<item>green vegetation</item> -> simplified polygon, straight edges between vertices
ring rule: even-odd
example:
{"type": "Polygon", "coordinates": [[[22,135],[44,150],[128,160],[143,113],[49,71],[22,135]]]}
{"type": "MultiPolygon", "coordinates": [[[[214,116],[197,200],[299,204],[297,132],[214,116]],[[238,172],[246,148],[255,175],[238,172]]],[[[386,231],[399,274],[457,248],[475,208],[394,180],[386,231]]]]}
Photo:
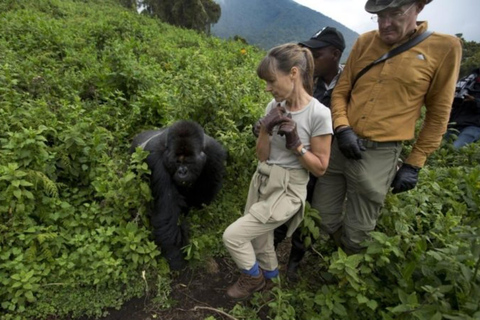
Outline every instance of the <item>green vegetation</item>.
{"type": "Polygon", "coordinates": [[[158,275],[168,275],[168,268],[151,239],[146,212],[150,193],[145,175],[148,170],[142,160],[147,155],[139,151],[131,158],[127,151],[133,135],[144,129],[163,126],[182,118],[195,120],[203,125],[207,133],[222,141],[231,155],[225,189],[217,204],[198,215],[198,225],[204,226],[197,246],[188,249],[193,260],[224,250],[218,237],[231,220],[240,215],[248,183],[255,164],[251,126],[261,113],[269,98],[263,91],[263,84],[256,78],[255,67],[263,53],[233,41],[228,42],[173,27],[123,8],[114,1],[80,1],[50,0],[28,1],[7,0],[0,3],[0,266],[0,319],[44,318],[51,314],[59,316],[101,315],[105,306],[119,306],[129,298],[145,294],[145,281],[153,283],[149,288],[154,291],[158,275]]]}
{"type": "MultiPolygon", "coordinates": [[[[185,250],[193,265],[199,265],[210,257],[225,255],[221,235],[226,226],[241,215],[250,178],[255,166],[254,141],[250,126],[260,115],[269,99],[255,73],[256,65],[265,52],[236,41],[225,41],[170,26],[122,7],[113,0],[3,0],[0,6],[0,319],[78,318],[83,315],[102,316],[106,307],[118,307],[130,298],[148,294],[159,308],[169,308],[170,277],[168,267],[151,240],[147,212],[150,197],[144,151],[128,155],[130,139],[140,130],[163,126],[182,118],[195,120],[204,126],[207,133],[219,139],[229,150],[228,171],[224,188],[215,203],[191,214],[192,242],[185,250]]],[[[420,185],[408,193],[388,196],[382,218],[365,254],[347,256],[326,241],[317,241],[307,260],[300,283],[295,286],[280,285],[272,290],[270,299],[257,293],[250,304],[237,304],[229,313],[237,318],[257,319],[256,311],[267,305],[271,319],[480,319],[480,313],[480,148],[477,143],[457,152],[447,145],[433,155],[420,175],[420,185]]],[[[310,210],[303,225],[305,233],[318,238],[317,213],[310,210]]]]}

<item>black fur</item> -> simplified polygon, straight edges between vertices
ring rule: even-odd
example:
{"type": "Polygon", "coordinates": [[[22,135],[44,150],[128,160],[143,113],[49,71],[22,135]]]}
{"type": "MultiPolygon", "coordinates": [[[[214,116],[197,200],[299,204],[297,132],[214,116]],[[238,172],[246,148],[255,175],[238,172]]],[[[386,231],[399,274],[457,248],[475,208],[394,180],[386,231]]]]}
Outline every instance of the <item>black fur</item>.
{"type": "Polygon", "coordinates": [[[185,264],[181,251],[182,247],[188,243],[188,232],[185,225],[177,225],[181,214],[187,214],[191,207],[199,207],[203,204],[209,204],[221,188],[224,174],[227,152],[219,142],[204,133],[203,129],[197,122],[181,120],[166,128],[142,132],[134,138],[131,147],[131,153],[136,147],[141,146],[150,153],[146,160],[151,171],[150,185],[154,199],[151,220],[155,242],[159,245],[171,268],[177,270],[182,268],[185,264]]]}

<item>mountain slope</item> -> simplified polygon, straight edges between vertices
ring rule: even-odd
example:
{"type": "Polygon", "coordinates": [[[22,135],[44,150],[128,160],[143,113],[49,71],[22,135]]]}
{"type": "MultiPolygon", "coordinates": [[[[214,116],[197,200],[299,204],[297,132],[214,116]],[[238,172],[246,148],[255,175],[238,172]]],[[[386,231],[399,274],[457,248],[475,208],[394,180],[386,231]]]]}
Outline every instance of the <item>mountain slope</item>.
{"type": "MultiPolygon", "coordinates": [[[[255,138],[251,133],[251,126],[260,116],[271,97],[254,71],[264,51],[235,41],[226,41],[189,30],[174,27],[120,6],[116,0],[42,0],[30,1],[2,0],[0,7],[0,319],[87,319],[100,318],[106,314],[105,308],[118,308],[128,299],[145,295],[154,299],[157,292],[166,292],[165,301],[170,301],[170,272],[156,245],[152,241],[148,213],[151,196],[143,153],[130,156],[129,149],[132,136],[144,130],[157,128],[181,119],[194,120],[203,126],[206,133],[218,139],[228,150],[230,156],[222,194],[216,198],[218,206],[214,208],[203,207],[189,214],[192,261],[224,251],[220,233],[238,216],[245,201],[251,174],[255,168],[255,138]]],[[[135,315],[126,313],[124,319],[133,320],[135,315]]]]}
{"type": "Polygon", "coordinates": [[[326,26],[334,27],[343,33],[346,43],[346,49],[343,56],[344,61],[358,35],[357,33],[334,20],[320,13],[303,6],[291,0],[216,0],[220,5],[222,10],[222,14],[219,22],[212,27],[212,33],[217,36],[223,38],[231,38],[237,35],[247,40],[249,44],[253,44],[266,50],[276,45],[288,42],[295,42],[308,39],[317,31],[326,26]]]}

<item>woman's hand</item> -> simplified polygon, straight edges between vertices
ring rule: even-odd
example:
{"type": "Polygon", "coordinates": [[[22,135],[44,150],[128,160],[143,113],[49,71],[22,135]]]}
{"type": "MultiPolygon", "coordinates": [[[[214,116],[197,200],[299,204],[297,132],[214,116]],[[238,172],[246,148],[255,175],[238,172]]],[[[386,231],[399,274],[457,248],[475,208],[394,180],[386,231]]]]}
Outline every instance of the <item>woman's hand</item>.
{"type": "Polygon", "coordinates": [[[279,103],[276,107],[272,108],[272,110],[265,116],[258,121],[261,127],[262,127],[267,131],[269,135],[271,135],[274,127],[281,123],[284,119],[283,119],[286,112],[285,108],[280,106],[280,104],[279,103]]]}
{"type": "Polygon", "coordinates": [[[294,120],[287,116],[288,117],[282,117],[284,118],[280,125],[280,126],[277,133],[282,136],[285,136],[286,140],[286,148],[290,150],[296,150],[302,144],[298,135],[296,122],[294,120]]]}

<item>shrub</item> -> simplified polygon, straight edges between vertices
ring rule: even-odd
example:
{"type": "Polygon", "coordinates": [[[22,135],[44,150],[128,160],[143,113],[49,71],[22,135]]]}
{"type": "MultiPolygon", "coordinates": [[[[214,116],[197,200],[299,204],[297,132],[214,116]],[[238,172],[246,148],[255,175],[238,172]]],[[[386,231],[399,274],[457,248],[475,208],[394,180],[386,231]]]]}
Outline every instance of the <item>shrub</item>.
{"type": "Polygon", "coordinates": [[[2,319],[61,317],[101,316],[106,307],[119,307],[126,300],[150,292],[159,292],[158,284],[168,283],[168,267],[152,241],[148,217],[148,203],[151,198],[144,152],[128,153],[131,138],[140,131],[167,125],[181,118],[195,120],[227,147],[230,156],[225,187],[216,203],[192,213],[192,243],[186,250],[190,259],[198,260],[223,250],[216,241],[219,231],[240,213],[248,183],[254,168],[252,125],[269,101],[253,71],[263,52],[233,41],[223,41],[190,31],[177,29],[120,7],[113,1],[40,0],[36,1],[4,1],[0,4],[2,24],[0,38],[1,61],[0,67],[0,315],[2,319]],[[197,230],[196,223],[210,226],[197,230]]]}

